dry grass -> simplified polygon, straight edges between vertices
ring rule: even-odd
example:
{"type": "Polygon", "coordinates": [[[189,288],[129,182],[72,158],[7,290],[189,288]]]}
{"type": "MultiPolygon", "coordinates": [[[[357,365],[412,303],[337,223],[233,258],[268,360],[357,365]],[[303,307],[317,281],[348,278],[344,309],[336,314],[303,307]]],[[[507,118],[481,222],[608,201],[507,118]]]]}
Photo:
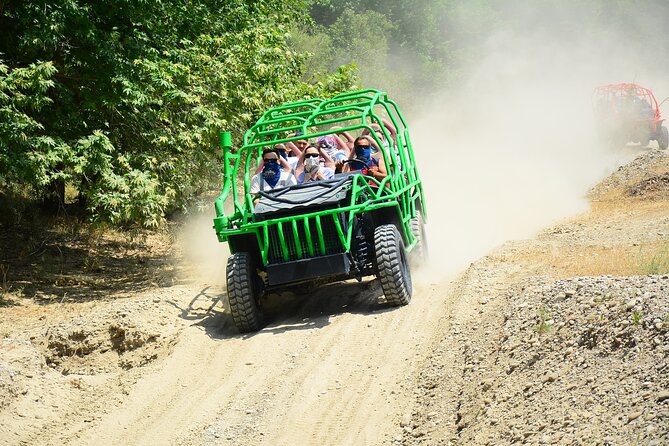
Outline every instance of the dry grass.
{"type": "MultiPolygon", "coordinates": [[[[610,199],[593,202],[591,211],[563,224],[561,228],[580,233],[580,239],[567,243],[551,232],[545,235],[543,246],[529,251],[517,251],[509,260],[515,263],[536,267],[559,279],[577,276],[594,276],[607,275],[622,276],[656,274],[669,274],[669,234],[660,237],[656,231],[649,232],[648,228],[656,227],[658,222],[669,219],[669,201],[654,200],[650,201],[621,196],[617,199],[610,199]],[[616,233],[630,236],[631,240],[624,238],[610,239],[616,233]]],[[[665,223],[658,230],[669,232],[665,223]]]]}
{"type": "Polygon", "coordinates": [[[550,271],[551,275],[560,279],[578,276],[599,276],[603,275],[624,276],[654,274],[669,274],[669,245],[665,242],[638,246],[620,246],[616,247],[584,246],[553,249],[542,252],[524,253],[517,261],[541,265],[546,270],[550,271]]]}
{"type": "Polygon", "coordinates": [[[669,209],[669,201],[661,199],[651,200],[628,196],[624,191],[617,190],[611,192],[605,197],[591,202],[591,211],[578,219],[583,221],[613,219],[622,216],[634,215],[641,219],[645,219],[654,215],[660,216],[664,214],[666,216],[669,209]]]}
{"type": "Polygon", "coordinates": [[[5,306],[9,304],[10,296],[10,286],[7,279],[7,276],[9,272],[9,266],[2,263],[0,263],[0,306],[5,306]]]}
{"type": "MultiPolygon", "coordinates": [[[[603,181],[592,189],[589,194],[590,199],[593,203],[610,201],[629,200],[630,198],[629,190],[645,180],[654,177],[660,176],[669,172],[669,157],[663,151],[663,155],[647,163],[636,164],[634,161],[627,165],[622,167],[621,171],[615,172],[608,178],[603,181]]],[[[657,199],[664,200],[668,199],[666,192],[660,191],[647,191],[636,199],[651,200],[657,199]]]]}

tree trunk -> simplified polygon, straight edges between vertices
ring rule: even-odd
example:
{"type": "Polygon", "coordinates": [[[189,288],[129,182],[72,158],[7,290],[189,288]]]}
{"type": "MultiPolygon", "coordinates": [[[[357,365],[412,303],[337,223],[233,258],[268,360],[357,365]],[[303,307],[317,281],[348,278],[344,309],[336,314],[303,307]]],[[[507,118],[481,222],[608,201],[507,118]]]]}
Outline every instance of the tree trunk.
{"type": "Polygon", "coordinates": [[[65,181],[61,180],[54,180],[48,187],[47,192],[43,199],[43,207],[45,211],[55,214],[59,214],[65,211],[65,181]]]}

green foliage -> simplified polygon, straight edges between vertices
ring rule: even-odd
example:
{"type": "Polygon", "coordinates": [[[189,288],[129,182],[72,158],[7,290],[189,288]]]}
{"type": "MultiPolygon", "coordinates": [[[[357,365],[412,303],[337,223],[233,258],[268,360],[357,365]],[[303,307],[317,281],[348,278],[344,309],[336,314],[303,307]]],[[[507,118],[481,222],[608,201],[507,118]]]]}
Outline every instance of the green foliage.
{"type": "Polygon", "coordinates": [[[319,27],[293,30],[291,41],[293,46],[299,51],[308,54],[306,79],[318,78],[342,65],[350,66],[355,65],[358,71],[362,85],[387,91],[400,103],[410,103],[413,81],[410,75],[401,69],[389,69],[392,57],[392,39],[396,26],[383,14],[370,10],[359,13],[351,9],[347,9],[342,12],[333,25],[327,28],[319,27]]]}
{"type": "Polygon", "coordinates": [[[311,49],[307,38],[302,37],[296,43],[297,48],[316,54],[315,63],[319,64],[319,58],[334,63],[355,63],[359,68],[363,86],[382,88],[403,103],[411,104],[411,99],[417,95],[426,94],[436,86],[443,86],[453,75],[452,52],[448,26],[450,2],[443,0],[420,0],[413,2],[398,0],[348,0],[344,1],[316,0],[312,6],[312,13],[315,20],[322,27],[307,29],[306,34],[319,43],[315,52],[311,49]]]}
{"type": "Polygon", "coordinates": [[[49,168],[61,162],[67,151],[60,142],[43,134],[44,125],[35,117],[54,102],[47,95],[48,90],[54,86],[53,77],[56,70],[52,63],[46,62],[33,63],[24,68],[11,69],[0,59],[0,187],[6,188],[21,183],[29,182],[38,187],[50,183],[49,168]]]}
{"type": "Polygon", "coordinates": [[[349,66],[320,76],[308,84],[302,81],[305,57],[288,46],[289,30],[293,23],[304,23],[305,1],[237,0],[220,3],[212,0],[185,1],[181,0],[85,2],[81,0],[46,2],[36,1],[7,1],[0,5],[0,114],[0,190],[31,191],[33,196],[44,197],[64,182],[74,187],[94,220],[120,224],[138,222],[148,227],[158,226],[167,210],[183,206],[192,196],[219,183],[220,160],[216,142],[219,129],[231,130],[236,142],[252,121],[269,106],[313,95],[332,95],[355,86],[355,72],[349,66]]]}

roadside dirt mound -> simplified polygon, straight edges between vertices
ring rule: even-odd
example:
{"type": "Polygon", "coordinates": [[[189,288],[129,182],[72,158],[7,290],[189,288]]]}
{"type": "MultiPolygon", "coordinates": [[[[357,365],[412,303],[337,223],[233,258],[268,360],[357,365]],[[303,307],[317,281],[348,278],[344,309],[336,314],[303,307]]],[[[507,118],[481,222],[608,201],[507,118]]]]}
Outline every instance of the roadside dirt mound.
{"type": "MultiPolygon", "coordinates": [[[[158,293],[152,292],[134,298],[88,305],[88,310],[69,305],[62,309],[57,305],[45,309],[41,306],[20,306],[4,309],[8,313],[0,323],[0,437],[0,444],[43,444],[40,439],[44,432],[58,433],[66,419],[75,417],[89,423],[122,393],[135,381],[143,368],[169,355],[177,341],[183,322],[175,316],[175,308],[158,293]]],[[[185,293],[173,290],[172,296],[185,293]]]]}
{"type": "Polygon", "coordinates": [[[9,338],[4,338],[0,343],[3,356],[2,361],[0,361],[0,411],[8,406],[22,395],[28,394],[28,380],[32,379],[35,375],[45,368],[45,363],[44,359],[38,350],[28,341],[9,338]]]}
{"type": "Polygon", "coordinates": [[[93,374],[143,366],[169,353],[169,348],[175,341],[176,335],[174,325],[169,323],[173,316],[168,314],[159,315],[161,307],[152,302],[142,301],[128,301],[116,308],[106,308],[48,328],[34,338],[44,355],[47,365],[56,369],[65,375],[73,373],[80,374],[93,374]],[[154,308],[156,306],[156,318],[147,318],[154,308]]]}
{"type": "Polygon", "coordinates": [[[651,183],[657,183],[658,181],[652,179],[662,175],[669,170],[669,154],[665,151],[652,149],[634,158],[631,162],[620,167],[614,172],[591,189],[589,193],[589,198],[594,201],[606,199],[618,195],[637,195],[630,192],[637,185],[647,181],[651,183]]]}

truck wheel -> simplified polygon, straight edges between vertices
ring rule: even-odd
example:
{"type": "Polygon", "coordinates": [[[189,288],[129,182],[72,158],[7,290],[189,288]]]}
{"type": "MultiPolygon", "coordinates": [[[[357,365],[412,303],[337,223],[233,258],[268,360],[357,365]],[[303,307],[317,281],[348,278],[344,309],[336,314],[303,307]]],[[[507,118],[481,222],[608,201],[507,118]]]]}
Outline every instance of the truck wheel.
{"type": "Polygon", "coordinates": [[[665,126],[661,126],[659,131],[658,140],[658,144],[660,149],[665,150],[669,147],[669,132],[667,128],[665,126]]]}
{"type": "Polygon", "coordinates": [[[429,257],[427,240],[425,228],[420,212],[416,217],[411,219],[410,222],[411,230],[413,234],[417,239],[417,243],[416,245],[410,254],[410,258],[417,267],[427,262],[429,257]]]}
{"type": "Polygon", "coordinates": [[[254,273],[249,254],[244,252],[240,252],[234,254],[229,257],[227,265],[227,290],[230,309],[234,324],[241,333],[255,331],[260,330],[262,323],[262,314],[258,303],[256,291],[252,274],[254,273]]]}
{"type": "Polygon", "coordinates": [[[410,301],[412,293],[412,282],[403,241],[401,235],[395,226],[391,224],[386,224],[376,228],[374,234],[375,253],[377,268],[377,275],[381,283],[382,289],[388,303],[394,306],[398,306],[407,305],[410,301]]]}

